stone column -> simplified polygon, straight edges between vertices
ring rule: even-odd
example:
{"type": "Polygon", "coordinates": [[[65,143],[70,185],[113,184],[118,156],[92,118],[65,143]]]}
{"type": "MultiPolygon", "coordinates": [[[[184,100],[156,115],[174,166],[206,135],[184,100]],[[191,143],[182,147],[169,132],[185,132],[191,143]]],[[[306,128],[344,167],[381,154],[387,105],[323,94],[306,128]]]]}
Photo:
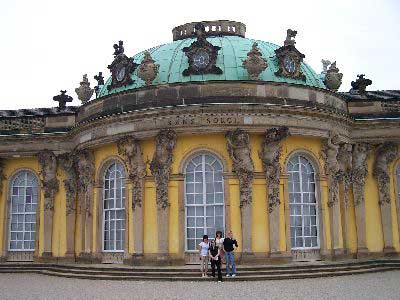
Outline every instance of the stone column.
{"type": "Polygon", "coordinates": [[[246,259],[253,255],[252,246],[252,185],[254,177],[254,165],[251,157],[250,144],[250,138],[247,132],[238,128],[237,130],[226,132],[227,148],[233,163],[233,172],[237,175],[239,180],[240,202],[242,233],[242,259],[246,259]]]}
{"type": "Polygon", "coordinates": [[[339,256],[343,254],[341,230],[342,229],[341,222],[341,215],[339,195],[340,166],[339,163],[338,158],[340,143],[340,136],[335,132],[330,132],[328,138],[324,140],[322,144],[321,155],[325,162],[325,171],[327,175],[328,183],[328,203],[331,226],[332,251],[334,256],[339,256]]]}
{"type": "Polygon", "coordinates": [[[365,202],[365,181],[368,174],[368,169],[367,160],[370,153],[372,149],[371,145],[364,143],[359,143],[353,146],[352,169],[352,188],[355,210],[357,233],[357,257],[364,257],[368,255],[368,249],[366,243],[365,202]]]}
{"type": "MultiPolygon", "coordinates": [[[[134,254],[135,258],[140,258],[143,254],[143,203],[144,179],[146,175],[146,166],[143,160],[142,153],[139,141],[133,137],[129,136],[121,139],[117,142],[118,152],[123,158],[127,167],[130,183],[128,184],[129,196],[132,206],[126,209],[132,209],[133,223],[127,230],[133,230],[134,254]]],[[[128,239],[126,241],[128,244],[128,239]]]]}
{"type": "Polygon", "coordinates": [[[44,259],[52,257],[52,243],[53,223],[54,205],[55,195],[59,189],[59,182],[57,178],[57,161],[56,157],[53,152],[48,150],[45,150],[38,153],[38,159],[41,170],[40,173],[42,177],[42,183],[44,199],[44,218],[43,222],[44,232],[44,248],[42,256],[44,259]]]}
{"type": "Polygon", "coordinates": [[[281,127],[279,128],[271,128],[266,130],[259,155],[260,159],[262,160],[263,168],[265,173],[267,188],[267,200],[269,216],[270,253],[271,256],[280,256],[280,207],[281,202],[280,187],[281,167],[279,161],[281,153],[281,144],[282,140],[289,136],[289,129],[286,127],[281,127]]]}
{"type": "Polygon", "coordinates": [[[390,184],[389,164],[394,161],[397,155],[397,145],[393,143],[389,142],[385,142],[377,147],[375,154],[375,160],[373,170],[373,177],[377,180],[378,184],[379,196],[379,201],[381,212],[382,226],[383,230],[384,242],[384,253],[388,255],[392,255],[396,253],[395,252],[393,241],[392,220],[391,209],[390,184]]]}
{"type": "Polygon", "coordinates": [[[162,129],[156,137],[156,148],[150,165],[150,169],[154,177],[156,186],[157,217],[158,235],[158,252],[159,254],[157,258],[161,260],[166,260],[169,252],[168,245],[169,219],[169,212],[168,189],[169,181],[171,170],[173,149],[175,148],[177,136],[173,130],[167,129],[162,129]]]}
{"type": "MultiPolygon", "coordinates": [[[[143,208],[142,204],[140,205],[136,205],[134,206],[132,202],[132,208],[133,222],[132,226],[129,230],[133,230],[133,241],[134,257],[137,258],[141,257],[143,254],[143,221],[144,223],[143,216],[143,208]]],[[[142,196],[144,191],[143,182],[142,184],[142,196]]],[[[134,192],[133,191],[133,186],[131,190],[131,196],[134,192]]]]}
{"type": "Polygon", "coordinates": [[[83,262],[93,262],[92,252],[93,253],[92,245],[93,237],[93,210],[94,176],[95,171],[94,156],[92,152],[88,150],[81,150],[76,153],[75,160],[76,172],[78,177],[77,181],[78,193],[78,203],[81,221],[81,233],[82,243],[81,252],[79,255],[78,259],[83,262]]]}
{"type": "Polygon", "coordinates": [[[65,255],[67,259],[75,260],[75,240],[76,208],[77,186],[77,181],[76,170],[74,162],[74,153],[64,153],[57,157],[58,164],[65,174],[67,178],[63,180],[66,198],[66,242],[67,242],[65,255]]]}

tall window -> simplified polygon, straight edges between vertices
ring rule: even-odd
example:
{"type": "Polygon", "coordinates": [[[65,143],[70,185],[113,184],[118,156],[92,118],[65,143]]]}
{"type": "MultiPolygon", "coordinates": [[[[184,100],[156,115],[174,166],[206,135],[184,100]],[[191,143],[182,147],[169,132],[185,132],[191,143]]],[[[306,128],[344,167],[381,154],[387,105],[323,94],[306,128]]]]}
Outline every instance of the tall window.
{"type": "Polygon", "coordinates": [[[289,175],[289,196],[290,218],[290,232],[292,249],[296,249],[319,248],[319,238],[318,228],[317,205],[315,191],[316,187],[315,182],[315,174],[314,169],[308,159],[301,155],[295,155],[289,160],[287,168],[289,175]]]}
{"type": "Polygon", "coordinates": [[[210,154],[199,154],[188,163],[185,169],[185,200],[186,222],[186,251],[196,250],[198,245],[201,241],[204,234],[208,234],[211,238],[215,236],[215,232],[219,230],[224,232],[224,199],[222,169],[222,165],[216,157],[210,154]]]}
{"type": "Polygon", "coordinates": [[[103,251],[108,252],[124,252],[125,234],[125,185],[124,187],[125,173],[124,168],[122,164],[118,162],[113,162],[106,171],[104,176],[103,193],[103,251]]]}
{"type": "Polygon", "coordinates": [[[26,171],[20,171],[11,183],[11,194],[10,217],[9,248],[10,251],[35,251],[36,220],[36,210],[38,198],[38,181],[36,177],[32,172],[26,171]]]}

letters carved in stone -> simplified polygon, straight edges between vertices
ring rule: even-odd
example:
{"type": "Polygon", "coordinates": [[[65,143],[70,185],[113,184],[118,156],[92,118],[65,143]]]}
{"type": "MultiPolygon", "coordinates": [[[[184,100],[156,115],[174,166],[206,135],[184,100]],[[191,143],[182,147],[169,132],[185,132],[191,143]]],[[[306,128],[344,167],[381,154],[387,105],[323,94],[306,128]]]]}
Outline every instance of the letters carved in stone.
{"type": "Polygon", "coordinates": [[[150,164],[150,168],[151,172],[155,179],[156,189],[156,200],[158,209],[165,209],[169,206],[168,197],[168,186],[171,169],[172,161],[172,152],[175,147],[177,138],[175,131],[168,129],[162,129],[156,137],[156,147],[154,155],[152,160],[150,164]]]}
{"type": "Polygon", "coordinates": [[[364,201],[365,180],[368,174],[368,170],[367,161],[369,155],[372,149],[372,145],[365,143],[359,143],[354,145],[353,149],[352,166],[352,180],[353,184],[354,204],[356,206],[364,201]]]}
{"type": "Polygon", "coordinates": [[[385,142],[377,147],[375,154],[375,161],[373,169],[373,177],[377,180],[378,184],[379,194],[379,204],[381,205],[390,204],[390,185],[389,164],[394,161],[396,157],[398,152],[396,144],[391,142],[385,142]]]}
{"type": "Polygon", "coordinates": [[[91,151],[84,149],[85,150],[80,150],[76,152],[75,159],[76,172],[78,177],[77,184],[78,192],[83,194],[84,199],[85,203],[79,203],[82,210],[82,204],[84,204],[85,210],[86,210],[86,214],[90,214],[90,201],[89,192],[91,187],[93,187],[95,170],[94,157],[93,153],[91,151]]]}
{"type": "Polygon", "coordinates": [[[252,184],[254,177],[254,165],[251,157],[250,146],[250,139],[249,134],[245,131],[238,128],[233,131],[229,131],[226,133],[227,145],[227,149],[233,163],[233,172],[237,175],[239,179],[240,197],[240,207],[243,207],[252,203],[252,184]]]}
{"type": "Polygon", "coordinates": [[[57,157],[59,166],[62,168],[66,175],[66,180],[65,178],[63,182],[66,193],[66,214],[68,215],[75,212],[76,210],[77,183],[76,162],[75,154],[66,152],[62,154],[57,157]]]}
{"type": "Polygon", "coordinates": [[[279,160],[281,153],[281,141],[290,135],[288,127],[282,127],[278,128],[271,128],[266,130],[263,143],[262,144],[261,153],[258,154],[262,162],[266,178],[267,183],[268,203],[268,209],[270,213],[274,210],[274,208],[280,205],[279,189],[280,179],[280,165],[279,160]]]}
{"type": "Polygon", "coordinates": [[[325,140],[323,142],[321,151],[321,155],[324,160],[325,164],[325,171],[328,177],[329,185],[329,193],[328,206],[331,207],[338,202],[339,198],[339,188],[340,168],[338,160],[339,146],[340,148],[339,142],[340,143],[338,134],[334,132],[330,132],[329,137],[325,140]]]}
{"type": "Polygon", "coordinates": [[[55,155],[52,151],[44,150],[38,153],[38,161],[41,168],[40,173],[42,177],[42,183],[44,191],[44,210],[54,210],[54,201],[55,195],[59,189],[59,182],[57,178],[57,160],[55,155]]]}
{"type": "Polygon", "coordinates": [[[132,137],[124,137],[117,142],[118,152],[124,159],[128,169],[128,175],[133,185],[132,196],[132,208],[141,207],[142,205],[142,190],[143,180],[146,175],[146,165],[143,160],[142,153],[139,141],[132,137]]]}

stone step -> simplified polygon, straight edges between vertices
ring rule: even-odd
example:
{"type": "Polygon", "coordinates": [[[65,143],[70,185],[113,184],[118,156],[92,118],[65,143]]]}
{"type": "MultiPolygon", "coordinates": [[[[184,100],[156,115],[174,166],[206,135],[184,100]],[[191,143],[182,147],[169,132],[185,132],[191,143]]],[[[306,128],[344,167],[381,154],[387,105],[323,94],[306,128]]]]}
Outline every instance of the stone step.
{"type": "MultiPolygon", "coordinates": [[[[224,277],[224,280],[233,281],[244,281],[267,280],[303,279],[308,278],[315,278],[339,276],[362,274],[389,271],[400,268],[384,267],[379,267],[377,268],[367,268],[359,270],[332,272],[301,273],[299,274],[286,274],[264,275],[241,276],[241,274],[234,278],[224,277]]],[[[187,276],[183,277],[171,276],[166,277],[164,276],[145,277],[136,275],[125,276],[115,275],[105,275],[103,274],[91,275],[44,270],[40,274],[62,277],[80,279],[105,280],[145,280],[168,281],[214,281],[217,279],[208,277],[203,279],[198,273],[196,276],[187,276]]]]}
{"type": "MultiPolygon", "coordinates": [[[[200,273],[198,268],[147,268],[112,267],[112,268],[92,266],[66,265],[23,263],[19,264],[13,263],[0,264],[0,273],[39,273],[58,276],[84,278],[92,279],[139,280],[198,280],[200,273]]],[[[301,278],[331,276],[337,276],[342,275],[384,271],[387,270],[400,270],[400,260],[383,260],[381,261],[372,261],[355,263],[327,264],[314,265],[312,264],[301,266],[295,265],[280,267],[272,266],[246,267],[238,266],[239,280],[275,279],[284,278],[301,278]]],[[[199,280],[204,280],[201,276],[199,280]]]]}

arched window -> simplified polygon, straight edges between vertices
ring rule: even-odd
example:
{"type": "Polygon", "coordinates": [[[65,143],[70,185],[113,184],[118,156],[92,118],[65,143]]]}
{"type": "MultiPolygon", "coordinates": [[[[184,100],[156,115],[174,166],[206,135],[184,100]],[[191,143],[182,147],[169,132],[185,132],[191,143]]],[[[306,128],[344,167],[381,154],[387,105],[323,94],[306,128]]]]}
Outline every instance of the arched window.
{"type": "Polygon", "coordinates": [[[196,156],[186,165],[185,172],[185,203],[186,225],[186,250],[191,251],[197,249],[197,245],[201,242],[203,234],[207,234],[211,238],[215,237],[215,232],[219,230],[224,232],[224,215],[224,202],[223,179],[222,174],[223,172],[222,165],[216,157],[210,154],[204,153],[196,156]]]}
{"type": "Polygon", "coordinates": [[[291,245],[292,249],[300,249],[319,248],[319,243],[318,220],[316,195],[315,172],[313,167],[309,160],[304,155],[295,155],[289,160],[287,168],[289,175],[289,196],[290,218],[290,229],[291,245]]]}
{"type": "Polygon", "coordinates": [[[38,181],[36,177],[32,172],[24,170],[19,172],[12,181],[11,186],[10,224],[9,239],[9,251],[35,251],[36,222],[36,211],[38,199],[38,181]]]}
{"type": "Polygon", "coordinates": [[[103,187],[103,252],[124,252],[125,234],[125,185],[124,187],[125,173],[124,168],[122,164],[118,162],[113,162],[107,169],[104,176],[103,187]]]}

